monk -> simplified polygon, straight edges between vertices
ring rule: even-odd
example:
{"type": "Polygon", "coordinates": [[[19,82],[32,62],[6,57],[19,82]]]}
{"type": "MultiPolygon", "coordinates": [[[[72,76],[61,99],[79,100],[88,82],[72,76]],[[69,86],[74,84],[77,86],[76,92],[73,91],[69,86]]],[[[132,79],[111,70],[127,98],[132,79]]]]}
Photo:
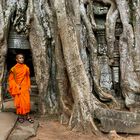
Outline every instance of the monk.
{"type": "Polygon", "coordinates": [[[25,118],[31,123],[33,123],[34,122],[29,115],[30,109],[30,72],[28,66],[24,64],[24,58],[23,54],[17,54],[16,56],[16,60],[17,64],[11,68],[10,73],[8,78],[9,88],[8,87],[9,92],[14,99],[14,104],[16,108],[16,113],[18,116],[18,121],[22,123],[24,122],[25,118]]]}

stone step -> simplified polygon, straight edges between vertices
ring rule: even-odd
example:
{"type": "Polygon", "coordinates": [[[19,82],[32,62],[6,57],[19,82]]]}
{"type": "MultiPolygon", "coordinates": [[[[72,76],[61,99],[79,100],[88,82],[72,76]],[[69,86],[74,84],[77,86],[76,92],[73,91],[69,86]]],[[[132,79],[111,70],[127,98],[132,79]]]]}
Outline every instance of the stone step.
{"type": "Polygon", "coordinates": [[[0,112],[0,140],[7,140],[8,137],[13,129],[14,125],[15,126],[17,119],[17,115],[13,114],[15,113],[9,112],[0,112]]]}
{"type": "Polygon", "coordinates": [[[38,94],[39,94],[37,85],[31,85],[31,95],[34,96],[38,96],[38,94]]]}
{"type": "Polygon", "coordinates": [[[140,134],[140,114],[131,112],[123,111],[112,110],[99,108],[95,111],[96,118],[100,121],[100,125],[99,129],[104,132],[110,132],[112,130],[116,130],[116,132],[121,133],[127,133],[136,134],[140,134]]]}
{"type": "MultiPolygon", "coordinates": [[[[9,100],[5,102],[3,102],[3,111],[9,112],[7,111],[11,112],[15,112],[15,109],[14,102],[11,98],[11,100],[9,100]]],[[[31,112],[37,112],[38,110],[38,104],[36,100],[31,98],[31,112]]]]}
{"type": "Polygon", "coordinates": [[[36,136],[37,129],[39,125],[39,122],[36,120],[35,119],[33,124],[32,122],[32,124],[26,121],[23,123],[22,124],[18,122],[17,123],[14,129],[10,135],[7,140],[26,140],[30,138],[31,137],[36,136]]]}
{"type": "Polygon", "coordinates": [[[31,85],[31,88],[37,90],[38,92],[38,88],[37,85],[31,85]]]}
{"type": "Polygon", "coordinates": [[[112,119],[104,117],[103,117],[100,119],[102,126],[101,128],[100,126],[100,130],[104,132],[111,132],[109,131],[114,130],[118,133],[125,133],[136,134],[140,134],[140,124],[136,122],[130,121],[130,122],[126,120],[127,121],[115,119],[110,118],[112,119]]]}
{"type": "Polygon", "coordinates": [[[38,92],[38,88],[37,85],[31,85],[32,90],[33,89],[36,89],[38,92]]]}

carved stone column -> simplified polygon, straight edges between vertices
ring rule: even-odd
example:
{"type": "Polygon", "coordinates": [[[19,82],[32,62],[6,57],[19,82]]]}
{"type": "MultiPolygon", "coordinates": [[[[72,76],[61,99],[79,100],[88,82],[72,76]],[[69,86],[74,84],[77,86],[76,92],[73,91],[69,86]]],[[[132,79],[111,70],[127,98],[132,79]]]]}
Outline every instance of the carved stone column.
{"type": "Polygon", "coordinates": [[[108,59],[107,54],[107,45],[105,37],[105,29],[106,15],[108,11],[108,7],[103,5],[99,3],[94,3],[93,9],[94,9],[95,20],[97,25],[96,38],[97,38],[98,48],[98,54],[100,69],[100,83],[99,81],[101,88],[102,88],[106,90],[107,90],[111,91],[112,89],[112,81],[111,68],[110,68],[108,59]]]}

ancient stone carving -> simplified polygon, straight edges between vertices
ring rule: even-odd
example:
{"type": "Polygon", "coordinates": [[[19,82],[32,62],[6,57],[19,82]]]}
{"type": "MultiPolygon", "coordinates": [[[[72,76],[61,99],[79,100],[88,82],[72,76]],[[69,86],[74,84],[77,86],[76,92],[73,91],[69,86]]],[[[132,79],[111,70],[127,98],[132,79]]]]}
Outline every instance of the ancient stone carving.
{"type": "Polygon", "coordinates": [[[97,25],[96,34],[97,41],[98,45],[98,55],[100,67],[100,85],[103,89],[110,90],[111,92],[112,88],[112,79],[111,68],[110,68],[108,59],[107,54],[107,45],[105,37],[105,21],[106,15],[108,11],[108,7],[103,5],[99,3],[94,3],[93,10],[93,11],[95,15],[95,20],[97,25]]]}

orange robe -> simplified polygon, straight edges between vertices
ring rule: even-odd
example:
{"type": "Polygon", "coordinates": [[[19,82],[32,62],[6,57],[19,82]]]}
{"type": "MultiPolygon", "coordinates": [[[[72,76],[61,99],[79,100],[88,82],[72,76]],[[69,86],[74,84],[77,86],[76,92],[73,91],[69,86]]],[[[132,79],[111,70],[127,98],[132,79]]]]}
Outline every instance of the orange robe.
{"type": "Polygon", "coordinates": [[[8,89],[10,94],[11,94],[12,97],[14,97],[14,102],[16,109],[16,113],[19,114],[24,115],[30,112],[30,95],[29,91],[30,87],[30,80],[29,73],[30,75],[29,69],[25,64],[21,64],[17,63],[16,65],[11,68],[8,80],[9,85],[9,89],[8,89]]]}

